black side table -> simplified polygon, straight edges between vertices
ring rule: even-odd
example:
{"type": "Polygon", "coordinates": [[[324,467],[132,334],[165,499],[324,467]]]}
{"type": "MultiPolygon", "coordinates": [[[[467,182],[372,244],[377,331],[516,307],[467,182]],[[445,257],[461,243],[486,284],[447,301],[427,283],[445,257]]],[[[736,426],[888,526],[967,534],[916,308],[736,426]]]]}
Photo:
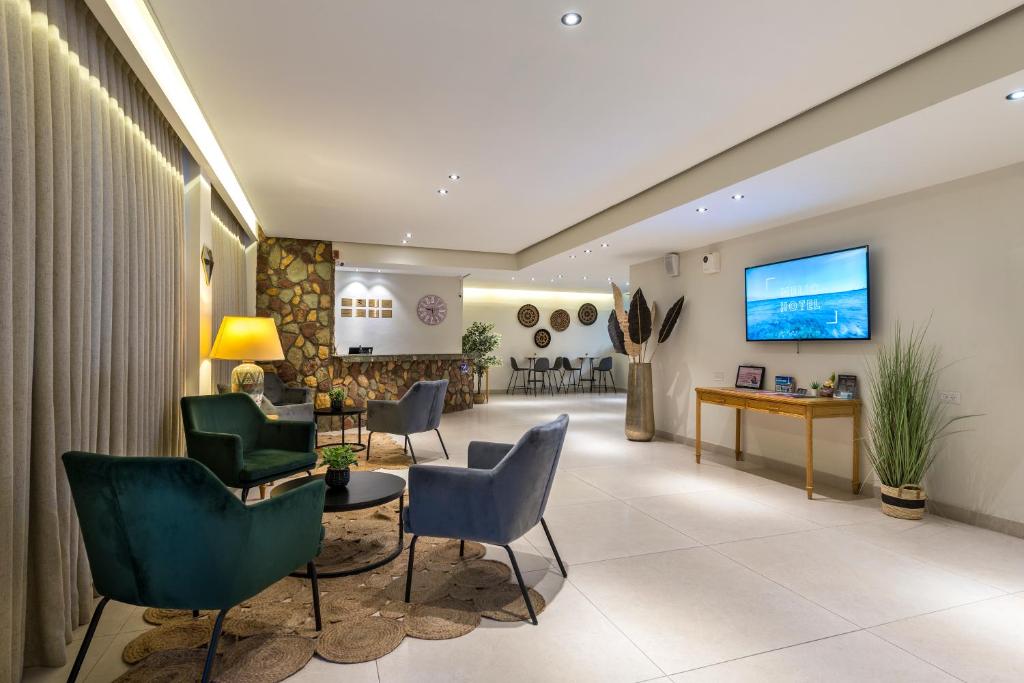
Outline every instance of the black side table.
{"type": "Polygon", "coordinates": [[[318,422],[318,418],[325,417],[340,416],[342,421],[342,438],[341,445],[347,445],[354,451],[358,452],[366,449],[366,445],[361,442],[363,416],[366,412],[366,408],[350,407],[340,407],[336,408],[331,406],[323,408],[316,408],[314,411],[314,420],[318,422]],[[355,420],[357,425],[357,442],[353,443],[346,442],[345,438],[344,419],[348,416],[355,416],[355,420]]]}

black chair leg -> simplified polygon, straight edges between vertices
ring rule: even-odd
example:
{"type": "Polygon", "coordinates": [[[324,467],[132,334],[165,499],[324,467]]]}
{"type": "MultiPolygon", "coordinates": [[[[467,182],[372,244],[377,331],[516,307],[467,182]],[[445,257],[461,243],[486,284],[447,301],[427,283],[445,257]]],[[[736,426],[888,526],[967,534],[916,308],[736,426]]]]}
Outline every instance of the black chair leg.
{"type": "Polygon", "coordinates": [[[223,608],[218,614],[214,624],[203,672],[201,679],[202,683],[209,683],[217,651],[217,647],[223,623],[224,618],[228,610],[223,608]]]}
{"type": "Polygon", "coordinates": [[[366,448],[366,461],[369,462],[372,443],[373,432],[372,431],[368,433],[366,448]]]}
{"type": "Polygon", "coordinates": [[[446,459],[450,459],[446,447],[439,431],[439,429],[435,429],[436,434],[437,434],[446,458],[446,459]]]}
{"type": "Polygon", "coordinates": [[[561,572],[562,576],[567,578],[567,572],[558,552],[545,520],[541,517],[541,523],[544,531],[557,563],[561,572]]]}
{"type": "Polygon", "coordinates": [[[94,635],[104,608],[109,601],[109,598],[103,597],[98,604],[90,621],[86,634],[78,652],[73,666],[67,680],[68,683],[75,683],[94,635]]]}
{"type": "Polygon", "coordinates": [[[316,565],[314,561],[307,562],[307,572],[311,580],[311,588],[312,592],[314,613],[316,629],[318,631],[322,631],[322,624],[320,598],[316,565]]]}
{"type": "Polygon", "coordinates": [[[415,454],[411,441],[411,438],[408,436],[406,436],[406,440],[408,448],[408,451],[411,456],[414,463],[417,464],[417,460],[415,454]]]}
{"type": "Polygon", "coordinates": [[[249,491],[248,487],[242,489],[241,497],[241,501],[244,503],[246,502],[249,491]]]}
{"type": "Polygon", "coordinates": [[[409,604],[411,595],[411,585],[413,576],[414,560],[415,547],[418,536],[414,534],[410,543],[407,573],[407,582],[405,590],[405,602],[409,604]]]}
{"type": "Polygon", "coordinates": [[[459,553],[460,557],[464,556],[465,543],[464,539],[460,539],[460,549],[459,553]]]}
{"type": "Polygon", "coordinates": [[[609,371],[608,375],[611,380],[613,393],[617,393],[617,388],[615,383],[613,374],[609,371]]]}
{"type": "Polygon", "coordinates": [[[538,624],[537,617],[522,576],[514,554],[510,546],[506,545],[504,547],[508,554],[515,574],[523,597],[527,607],[531,620],[534,625],[538,624]]]}
{"type": "Polygon", "coordinates": [[[192,610],[192,615],[193,619],[197,619],[200,615],[200,614],[199,610],[192,610]]]}

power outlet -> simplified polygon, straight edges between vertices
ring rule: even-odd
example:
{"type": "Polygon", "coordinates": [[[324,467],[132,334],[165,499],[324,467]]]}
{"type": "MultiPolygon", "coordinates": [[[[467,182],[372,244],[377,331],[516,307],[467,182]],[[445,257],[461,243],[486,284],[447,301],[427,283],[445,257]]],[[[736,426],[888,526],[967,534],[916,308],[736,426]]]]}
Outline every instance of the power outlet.
{"type": "Polygon", "coordinates": [[[713,372],[712,377],[712,381],[716,384],[724,384],[725,378],[724,372],[719,371],[717,372],[713,372]]]}
{"type": "Polygon", "coordinates": [[[960,405],[961,401],[961,396],[960,392],[946,391],[938,393],[940,402],[949,404],[960,405]]]}

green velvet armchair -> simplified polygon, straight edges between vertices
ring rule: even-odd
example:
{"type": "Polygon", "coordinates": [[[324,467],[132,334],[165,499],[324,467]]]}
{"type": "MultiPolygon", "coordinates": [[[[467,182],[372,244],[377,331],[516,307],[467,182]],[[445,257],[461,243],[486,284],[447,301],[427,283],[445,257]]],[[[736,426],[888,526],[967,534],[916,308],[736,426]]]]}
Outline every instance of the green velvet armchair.
{"type": "Polygon", "coordinates": [[[305,564],[311,580],[316,628],[322,628],[314,557],[320,552],[325,485],[318,479],[253,507],[240,502],[202,463],[181,457],[121,457],[69,451],[63,458],[97,592],[102,596],[93,616],[68,680],[75,681],[106,603],[111,599],[132,605],[183,610],[217,610],[202,680],[208,682],[224,617],[229,609],[253,596],[305,564]]]}
{"type": "Polygon", "coordinates": [[[269,419],[247,395],[239,392],[219,395],[181,397],[181,405],[188,456],[204,464],[227,486],[241,489],[244,502],[251,488],[316,467],[317,457],[315,452],[316,428],[315,423],[269,419]]]}

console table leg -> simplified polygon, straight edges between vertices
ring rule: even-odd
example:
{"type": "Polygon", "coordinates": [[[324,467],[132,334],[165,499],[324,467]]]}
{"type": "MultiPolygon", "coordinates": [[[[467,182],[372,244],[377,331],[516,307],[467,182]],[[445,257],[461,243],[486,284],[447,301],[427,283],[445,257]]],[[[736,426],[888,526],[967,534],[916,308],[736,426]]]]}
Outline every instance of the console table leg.
{"type": "Polygon", "coordinates": [[[696,402],[695,411],[696,428],[695,429],[695,460],[698,465],[701,461],[701,400],[698,398],[696,402]]]}
{"type": "Polygon", "coordinates": [[[852,493],[855,495],[859,494],[861,488],[859,468],[860,452],[859,444],[860,424],[860,411],[859,406],[855,406],[852,418],[853,422],[852,453],[852,479],[851,477],[852,493]]]}
{"type": "Polygon", "coordinates": [[[806,491],[808,499],[812,499],[813,495],[813,418],[809,416],[805,417],[806,433],[806,491]]]}
{"type": "Polygon", "coordinates": [[[743,460],[741,445],[741,430],[742,412],[740,408],[736,408],[735,411],[736,416],[735,433],[735,456],[737,461],[743,460]]]}

